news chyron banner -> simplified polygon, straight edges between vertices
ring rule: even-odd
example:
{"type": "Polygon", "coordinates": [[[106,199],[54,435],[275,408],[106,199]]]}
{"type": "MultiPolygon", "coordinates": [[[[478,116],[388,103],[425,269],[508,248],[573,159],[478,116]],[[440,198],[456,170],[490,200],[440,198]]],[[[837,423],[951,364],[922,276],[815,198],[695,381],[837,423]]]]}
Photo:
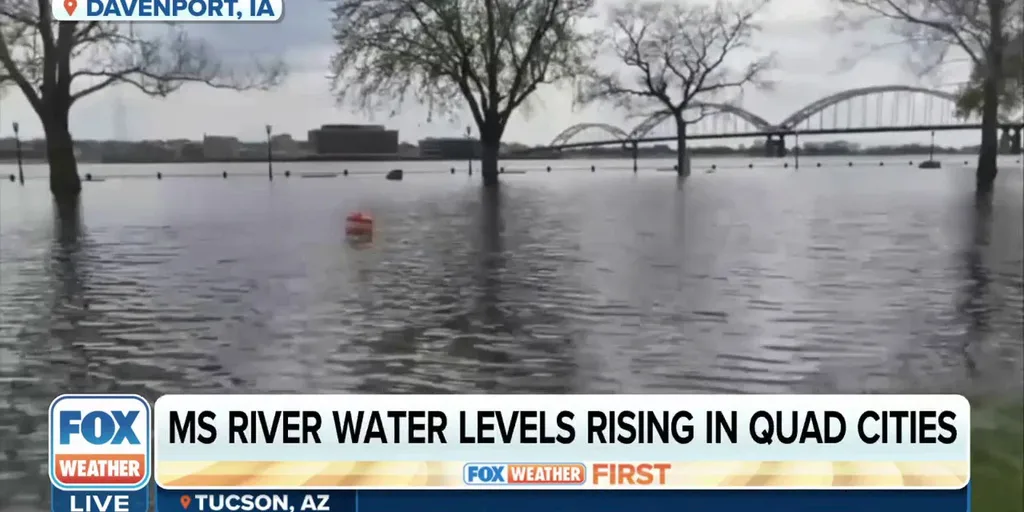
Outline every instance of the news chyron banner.
{"type": "MultiPolygon", "coordinates": [[[[167,395],[156,401],[153,411],[155,506],[157,512],[257,511],[282,512],[392,512],[406,510],[563,512],[567,510],[612,511],[678,510],[749,511],[895,511],[964,512],[970,509],[970,404],[958,395],[206,395],[167,395]]],[[[97,425],[126,425],[132,409],[124,401],[125,409],[79,409],[86,428],[69,416],[69,439],[89,431],[75,464],[57,476],[111,479],[124,473],[120,463],[127,450],[115,430],[97,425]]],[[[54,511],[70,512],[142,512],[125,488],[74,491],[75,501],[54,499],[54,511]]],[[[65,436],[63,422],[50,435],[65,436]]]]}

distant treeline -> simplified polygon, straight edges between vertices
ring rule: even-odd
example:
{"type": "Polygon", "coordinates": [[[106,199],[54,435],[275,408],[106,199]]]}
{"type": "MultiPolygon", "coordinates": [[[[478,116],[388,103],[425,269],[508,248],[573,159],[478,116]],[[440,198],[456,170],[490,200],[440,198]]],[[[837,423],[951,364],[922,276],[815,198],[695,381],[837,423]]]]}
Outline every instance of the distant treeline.
{"type": "MultiPolygon", "coordinates": [[[[801,144],[800,155],[815,156],[929,154],[930,146],[920,144],[908,144],[893,146],[862,146],[844,141],[835,141],[815,144],[801,144]]],[[[81,162],[118,163],[191,163],[214,162],[258,162],[267,159],[264,155],[227,159],[207,159],[199,155],[188,155],[184,157],[165,151],[146,152],[141,154],[124,155],[82,156],[81,162]]],[[[557,151],[539,149],[531,151],[519,146],[513,153],[501,156],[504,160],[579,158],[607,159],[612,158],[633,158],[631,149],[615,146],[585,148],[557,151]]],[[[310,155],[299,157],[275,157],[274,161],[396,161],[451,160],[444,158],[425,158],[413,155],[310,155]]],[[[748,146],[690,146],[689,151],[696,156],[738,156],[761,157],[769,156],[763,145],[748,146]]],[[[675,149],[666,145],[639,147],[637,158],[675,158],[675,149]]],[[[46,161],[45,151],[37,146],[22,147],[22,160],[27,161],[46,161]]],[[[976,153],[979,146],[949,147],[935,146],[934,153],[942,154],[976,153]]],[[[15,161],[17,156],[15,149],[0,148],[0,161],[15,161]]],[[[788,156],[794,156],[795,148],[788,147],[788,156]]]]}

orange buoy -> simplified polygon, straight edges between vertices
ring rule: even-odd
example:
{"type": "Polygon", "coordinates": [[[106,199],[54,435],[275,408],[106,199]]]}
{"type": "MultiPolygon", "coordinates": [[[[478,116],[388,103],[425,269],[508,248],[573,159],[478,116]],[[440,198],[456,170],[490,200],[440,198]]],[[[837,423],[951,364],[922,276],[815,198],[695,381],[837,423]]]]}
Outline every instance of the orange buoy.
{"type": "Polygon", "coordinates": [[[355,212],[347,216],[346,221],[346,235],[363,236],[372,234],[373,230],[373,218],[368,214],[361,212],[355,212]]]}

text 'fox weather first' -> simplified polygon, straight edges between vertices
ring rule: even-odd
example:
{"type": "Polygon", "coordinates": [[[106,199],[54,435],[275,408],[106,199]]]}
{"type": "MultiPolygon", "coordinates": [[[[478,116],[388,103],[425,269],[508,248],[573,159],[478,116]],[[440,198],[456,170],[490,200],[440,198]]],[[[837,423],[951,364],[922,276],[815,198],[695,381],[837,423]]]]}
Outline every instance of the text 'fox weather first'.
{"type": "Polygon", "coordinates": [[[152,416],[150,406],[142,397],[135,395],[63,395],[52,401],[49,412],[49,473],[51,481],[51,512],[148,512],[148,486],[151,475],[151,426],[152,416]]]}

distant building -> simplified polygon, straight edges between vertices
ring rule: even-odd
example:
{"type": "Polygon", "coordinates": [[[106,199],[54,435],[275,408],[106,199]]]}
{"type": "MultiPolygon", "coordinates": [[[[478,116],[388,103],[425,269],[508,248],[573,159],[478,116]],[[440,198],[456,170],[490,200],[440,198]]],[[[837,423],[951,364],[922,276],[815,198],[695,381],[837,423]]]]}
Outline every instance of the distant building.
{"type": "Polygon", "coordinates": [[[194,161],[203,159],[204,156],[202,144],[190,141],[180,147],[179,158],[188,161],[194,161]]]}
{"type": "Polygon", "coordinates": [[[164,141],[164,145],[173,153],[175,159],[184,159],[185,151],[189,145],[194,143],[186,139],[173,139],[171,140],[164,141]]]}
{"type": "Polygon", "coordinates": [[[457,160],[474,158],[479,159],[481,155],[481,145],[479,140],[467,138],[428,138],[419,141],[419,153],[421,157],[449,160],[457,160]]]}
{"type": "Polygon", "coordinates": [[[299,147],[297,142],[292,138],[290,134],[278,134],[271,137],[270,143],[274,154],[282,156],[291,156],[299,153],[299,147]]]}
{"type": "Polygon", "coordinates": [[[212,160],[230,159],[238,158],[241,151],[241,143],[238,138],[234,137],[216,136],[210,136],[204,135],[203,142],[203,154],[204,158],[212,160]]]}
{"type": "Polygon", "coordinates": [[[267,144],[266,142],[241,142],[239,148],[238,153],[240,159],[247,160],[264,160],[268,157],[267,144]]]}
{"type": "Polygon", "coordinates": [[[322,125],[320,128],[308,131],[309,144],[315,153],[323,155],[394,155],[398,153],[399,139],[397,130],[388,130],[382,125],[354,125],[340,124],[338,125],[322,125]]]}
{"type": "Polygon", "coordinates": [[[402,142],[399,146],[399,156],[405,158],[414,158],[419,157],[420,153],[419,148],[417,145],[406,142],[402,142]]]}

